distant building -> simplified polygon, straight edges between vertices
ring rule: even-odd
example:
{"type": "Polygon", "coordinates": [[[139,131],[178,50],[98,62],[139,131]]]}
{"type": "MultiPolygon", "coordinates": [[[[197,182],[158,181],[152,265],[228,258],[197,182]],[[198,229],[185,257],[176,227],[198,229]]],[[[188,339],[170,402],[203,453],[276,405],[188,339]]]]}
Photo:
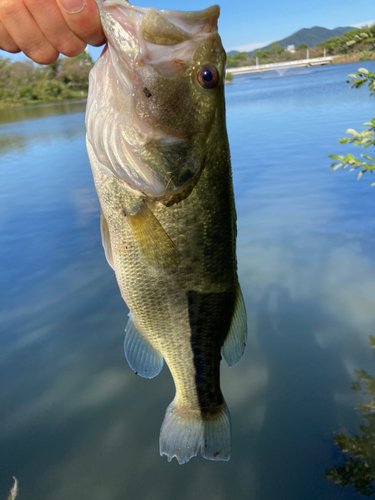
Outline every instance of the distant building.
{"type": "Polygon", "coordinates": [[[289,45],[286,47],[286,51],[288,51],[292,53],[295,53],[295,45],[289,45]]]}

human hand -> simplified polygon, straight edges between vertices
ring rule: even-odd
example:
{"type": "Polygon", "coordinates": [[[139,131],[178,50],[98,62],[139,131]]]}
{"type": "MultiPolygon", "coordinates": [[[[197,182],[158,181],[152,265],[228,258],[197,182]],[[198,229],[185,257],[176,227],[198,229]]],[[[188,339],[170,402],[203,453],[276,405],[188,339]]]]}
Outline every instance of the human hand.
{"type": "Polygon", "coordinates": [[[30,58],[40,64],[50,64],[58,58],[60,53],[66,56],[72,57],[77,55],[85,49],[87,43],[96,46],[102,45],[106,40],[102,29],[98,10],[95,0],[0,0],[0,49],[13,53],[23,52],[30,58]]]}

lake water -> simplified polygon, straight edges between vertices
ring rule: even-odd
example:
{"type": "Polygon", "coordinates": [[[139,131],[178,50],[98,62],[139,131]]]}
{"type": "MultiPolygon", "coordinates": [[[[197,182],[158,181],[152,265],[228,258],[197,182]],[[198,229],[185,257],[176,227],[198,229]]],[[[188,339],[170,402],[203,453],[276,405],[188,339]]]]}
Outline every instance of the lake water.
{"type": "Polygon", "coordinates": [[[222,366],[222,388],[232,416],[233,453],[229,463],[212,463],[197,457],[182,467],[159,456],[158,437],[165,410],[175,394],[168,368],[152,381],[134,376],[123,356],[123,339],[128,311],[121,297],[112,271],[106,263],[99,235],[99,208],[85,148],[84,103],[0,111],[0,160],[2,179],[0,186],[0,326],[0,498],[5,499],[14,475],[19,481],[19,500],[162,500],[203,498],[218,500],[320,500],[364,498],[351,486],[344,489],[325,478],[325,470],[344,462],[332,438],[343,430],[360,436],[361,419],[355,407],[367,400],[350,386],[360,368],[375,376],[375,361],[368,337],[375,332],[375,189],[368,173],[357,183],[357,172],[330,172],[328,154],[359,153],[354,146],[338,146],[337,139],[350,127],[361,131],[363,123],[374,117],[374,101],[366,89],[350,90],[345,76],[362,66],[375,71],[374,62],[289,71],[283,77],[270,73],[239,79],[226,87],[227,115],[238,217],[238,250],[239,274],[248,313],[249,335],[247,350],[240,364],[231,369],[222,366]]]}

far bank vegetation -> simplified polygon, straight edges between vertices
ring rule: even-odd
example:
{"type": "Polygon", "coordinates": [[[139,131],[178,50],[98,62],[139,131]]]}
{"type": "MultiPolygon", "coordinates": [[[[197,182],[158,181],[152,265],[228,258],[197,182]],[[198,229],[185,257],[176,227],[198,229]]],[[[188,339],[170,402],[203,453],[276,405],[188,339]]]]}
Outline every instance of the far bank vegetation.
{"type": "Polygon", "coordinates": [[[36,65],[31,61],[19,61],[13,62],[8,58],[0,57],[0,108],[10,106],[39,104],[85,98],[88,91],[88,74],[94,64],[88,53],[84,52],[78,56],[71,58],[60,58],[49,66],[36,65]]]}
{"type": "Polygon", "coordinates": [[[338,56],[332,61],[335,63],[340,63],[364,61],[375,59],[375,24],[358,29],[354,29],[345,33],[340,37],[334,37],[320,43],[315,47],[309,48],[306,44],[302,43],[296,47],[294,52],[287,50],[275,41],[268,50],[264,50],[260,49],[251,53],[241,52],[231,55],[227,54],[227,67],[231,68],[256,65],[258,60],[259,64],[277,63],[303,59],[307,58],[307,52],[309,58],[323,57],[325,52],[327,56],[338,56]]]}

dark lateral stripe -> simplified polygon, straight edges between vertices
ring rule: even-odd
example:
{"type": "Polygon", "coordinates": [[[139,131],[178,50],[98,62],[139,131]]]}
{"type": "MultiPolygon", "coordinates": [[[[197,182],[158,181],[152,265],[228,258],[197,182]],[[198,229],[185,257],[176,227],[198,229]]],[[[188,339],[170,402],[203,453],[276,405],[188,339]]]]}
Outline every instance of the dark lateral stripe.
{"type": "Polygon", "coordinates": [[[235,292],[203,293],[190,290],[187,295],[188,301],[189,318],[191,331],[191,345],[193,353],[193,360],[195,371],[195,380],[199,407],[202,414],[211,412],[224,402],[220,387],[220,373],[221,347],[229,330],[234,309],[235,297],[235,292]]]}

